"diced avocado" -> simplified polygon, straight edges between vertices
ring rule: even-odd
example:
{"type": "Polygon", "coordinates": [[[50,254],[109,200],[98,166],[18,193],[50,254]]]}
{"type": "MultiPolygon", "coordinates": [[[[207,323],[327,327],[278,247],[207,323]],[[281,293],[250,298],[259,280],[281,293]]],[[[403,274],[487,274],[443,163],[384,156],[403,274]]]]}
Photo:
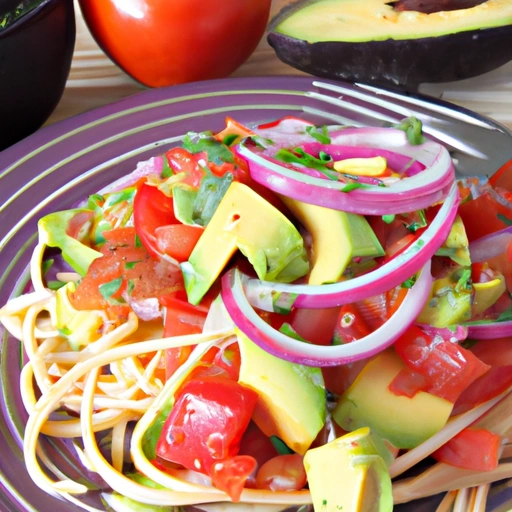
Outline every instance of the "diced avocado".
{"type": "Polygon", "coordinates": [[[453,404],[442,398],[421,391],[411,398],[395,395],[389,389],[389,385],[405,366],[393,349],[389,349],[369,362],[346,392],[341,396],[332,414],[335,421],[344,430],[351,431],[367,426],[376,434],[387,440],[393,445],[399,448],[412,448],[422,443],[444,427],[452,411],[453,404]]]}
{"type": "Polygon", "coordinates": [[[303,459],[315,511],[336,512],[340,511],[361,512],[389,512],[393,510],[393,502],[391,478],[387,466],[373,443],[369,428],[363,427],[322,446],[308,451],[303,459]]]}
{"type": "Polygon", "coordinates": [[[442,328],[461,323],[470,319],[472,298],[471,287],[457,290],[457,284],[451,277],[435,280],[432,286],[431,295],[429,300],[419,315],[417,321],[421,323],[426,323],[436,327],[442,328]]]}
{"type": "Polygon", "coordinates": [[[76,289],[75,283],[70,282],[56,292],[56,325],[58,330],[68,341],[73,350],[79,350],[79,348],[99,339],[100,335],[99,330],[104,322],[104,317],[101,311],[91,310],[80,311],[75,309],[70,302],[68,293],[73,293],[76,289]]]}
{"type": "Polygon", "coordinates": [[[181,265],[189,302],[193,304],[198,304],[238,248],[248,258],[260,279],[290,282],[308,273],[309,266],[303,240],[297,229],[282,213],[247,186],[239,182],[233,182],[228,189],[189,258],[189,260],[181,265]]]}
{"type": "Polygon", "coordinates": [[[255,391],[258,395],[258,400],[253,417],[254,421],[267,436],[276,436],[283,440],[289,448],[298,453],[304,454],[314,440],[325,423],[326,411],[325,389],[321,369],[291,363],[274,356],[261,349],[241,332],[237,332],[241,356],[241,364],[239,382],[255,391]]]}
{"type": "Polygon", "coordinates": [[[313,254],[311,271],[307,282],[312,285],[318,285],[338,281],[349,264],[353,257],[377,257],[386,254],[372,229],[364,216],[344,212],[306,203],[282,196],[281,198],[285,204],[311,235],[313,240],[312,249],[313,254]]]}
{"type": "Polygon", "coordinates": [[[437,256],[444,256],[448,257],[461,266],[471,266],[471,260],[469,250],[469,244],[464,225],[460,216],[457,215],[447,239],[443,245],[440,247],[436,253],[437,256]]]}
{"type": "Polygon", "coordinates": [[[81,276],[85,275],[90,264],[97,258],[102,257],[101,253],[89,247],[81,242],[89,230],[91,220],[95,214],[92,210],[84,209],[75,209],[49,214],[38,221],[39,242],[51,247],[57,247],[61,249],[64,260],[81,276]]]}
{"type": "Polygon", "coordinates": [[[504,275],[498,274],[500,275],[491,281],[482,283],[473,283],[473,287],[475,292],[472,307],[472,315],[478,315],[484,312],[496,302],[506,290],[506,285],[504,275]]]}

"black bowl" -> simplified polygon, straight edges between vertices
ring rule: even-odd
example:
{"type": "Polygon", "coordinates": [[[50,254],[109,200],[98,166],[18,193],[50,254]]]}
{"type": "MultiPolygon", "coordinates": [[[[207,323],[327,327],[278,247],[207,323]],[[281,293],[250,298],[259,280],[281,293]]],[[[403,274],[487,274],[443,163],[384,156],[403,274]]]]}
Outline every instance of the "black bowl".
{"type": "MultiPolygon", "coordinates": [[[[37,130],[49,117],[61,98],[70,69],[75,41],[75,24],[73,0],[40,0],[35,7],[19,17],[0,31],[0,150],[4,149],[37,130]]],[[[0,13],[0,23],[4,18],[5,11],[12,7],[8,0],[0,0],[0,7],[6,10],[0,13]]]]}

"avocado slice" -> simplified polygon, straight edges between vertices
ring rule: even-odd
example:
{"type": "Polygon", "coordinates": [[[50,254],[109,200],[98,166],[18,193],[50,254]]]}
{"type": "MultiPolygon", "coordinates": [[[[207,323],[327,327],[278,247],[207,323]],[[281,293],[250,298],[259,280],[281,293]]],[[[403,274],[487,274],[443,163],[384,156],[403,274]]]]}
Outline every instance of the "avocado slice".
{"type": "Polygon", "coordinates": [[[388,469],[373,441],[369,428],[363,427],[322,446],[308,451],[303,459],[315,511],[335,512],[339,511],[362,512],[391,512],[393,508],[392,483],[388,469]]]}
{"type": "MultiPolygon", "coordinates": [[[[282,61],[303,71],[322,77],[391,86],[399,85],[412,90],[416,89],[420,83],[453,81],[473,77],[499,67],[512,59],[512,4],[507,0],[490,0],[467,8],[428,13],[414,10],[414,2],[393,3],[388,0],[301,0],[285,9],[271,22],[268,40],[282,61]]],[[[438,7],[449,2],[438,2],[438,7]]],[[[424,2],[417,2],[419,8],[424,2]]]]}
{"type": "Polygon", "coordinates": [[[304,454],[324,425],[326,416],[326,405],[324,381],[320,369],[292,363],[274,356],[263,350],[242,333],[237,331],[238,340],[241,356],[239,383],[254,390],[258,395],[258,400],[253,417],[254,421],[267,436],[277,436],[291,449],[297,453],[304,454]]]}
{"type": "Polygon", "coordinates": [[[301,235],[293,224],[281,212],[246,185],[234,181],[229,187],[190,256],[188,261],[181,265],[189,302],[197,305],[238,249],[247,257],[260,279],[285,282],[291,282],[306,274],[309,270],[309,264],[301,235]]]}
{"type": "Polygon", "coordinates": [[[334,420],[343,430],[352,431],[367,425],[374,433],[387,440],[394,446],[400,448],[414,448],[429,438],[445,426],[454,405],[442,398],[421,391],[411,398],[395,395],[388,389],[391,383],[405,365],[393,349],[388,349],[367,364],[351,386],[340,398],[332,414],[334,420]]]}
{"type": "Polygon", "coordinates": [[[374,257],[383,256],[385,252],[372,229],[364,216],[344,212],[306,203],[282,196],[281,198],[285,204],[311,235],[313,240],[312,247],[313,258],[311,271],[308,280],[308,284],[317,285],[338,281],[349,264],[353,257],[374,257]]]}

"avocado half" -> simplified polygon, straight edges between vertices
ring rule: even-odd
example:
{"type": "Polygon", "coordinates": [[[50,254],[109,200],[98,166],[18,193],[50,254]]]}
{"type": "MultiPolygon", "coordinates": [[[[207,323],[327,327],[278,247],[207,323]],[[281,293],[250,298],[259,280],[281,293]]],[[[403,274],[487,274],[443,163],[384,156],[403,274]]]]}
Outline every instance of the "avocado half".
{"type": "Polygon", "coordinates": [[[282,61],[300,70],[320,77],[404,88],[415,91],[421,83],[445,82],[469,78],[492,70],[512,60],[512,0],[472,0],[471,7],[459,8],[460,0],[397,1],[387,0],[300,0],[286,8],[271,22],[268,41],[282,61]],[[437,5],[445,10],[433,12],[432,4],[437,5]],[[419,10],[407,10],[414,7],[419,10]]]}

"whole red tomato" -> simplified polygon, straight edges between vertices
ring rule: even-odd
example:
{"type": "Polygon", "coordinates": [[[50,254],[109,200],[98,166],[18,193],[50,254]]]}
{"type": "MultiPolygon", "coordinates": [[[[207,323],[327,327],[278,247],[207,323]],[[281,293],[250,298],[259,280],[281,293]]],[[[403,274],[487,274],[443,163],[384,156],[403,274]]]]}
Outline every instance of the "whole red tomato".
{"type": "Polygon", "coordinates": [[[94,38],[106,54],[127,73],[143,84],[152,87],[225,77],[237,69],[253,52],[264,33],[269,15],[271,0],[79,0],[84,18],[94,38]]]}

